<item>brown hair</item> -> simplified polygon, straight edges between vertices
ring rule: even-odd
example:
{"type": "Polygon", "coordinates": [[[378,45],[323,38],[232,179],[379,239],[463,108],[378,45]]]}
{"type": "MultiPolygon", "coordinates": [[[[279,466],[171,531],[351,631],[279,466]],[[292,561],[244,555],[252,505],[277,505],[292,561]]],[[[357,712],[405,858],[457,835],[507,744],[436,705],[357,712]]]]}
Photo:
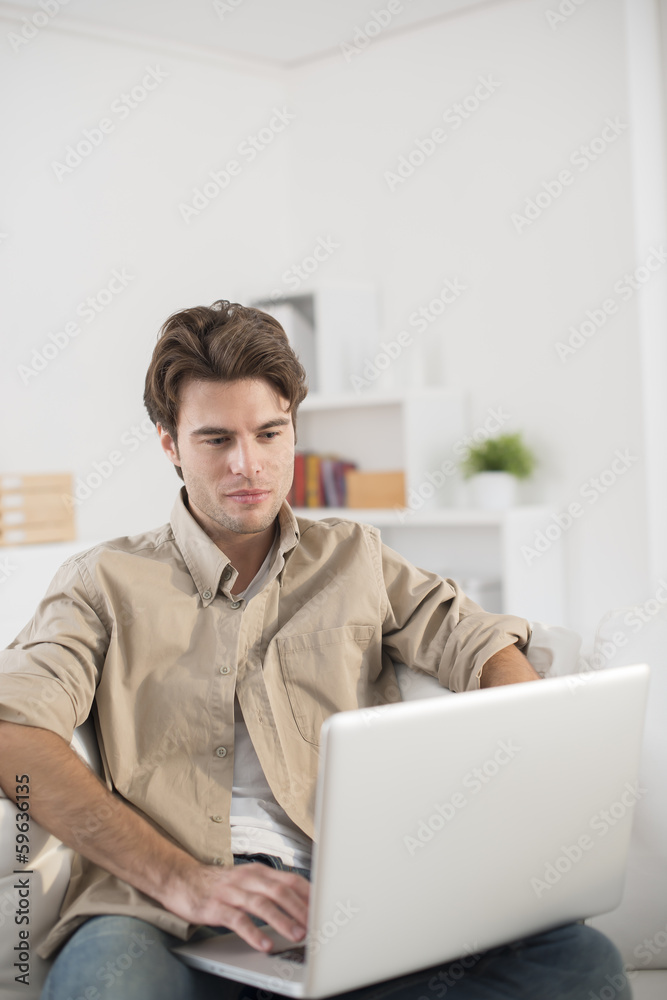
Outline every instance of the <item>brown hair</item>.
{"type": "MultiPolygon", "coordinates": [[[[258,309],[219,299],[209,307],[199,306],[172,314],[163,325],[146,375],[144,401],[150,418],[154,424],[160,423],[177,443],[177,431],[180,387],[186,381],[234,381],[242,379],[263,379],[273,386],[278,393],[289,402],[289,410],[296,431],[296,410],[307,394],[306,373],[294,352],[280,323],[273,317],[258,309]]],[[[180,468],[176,467],[177,474],[183,479],[180,468]]]]}

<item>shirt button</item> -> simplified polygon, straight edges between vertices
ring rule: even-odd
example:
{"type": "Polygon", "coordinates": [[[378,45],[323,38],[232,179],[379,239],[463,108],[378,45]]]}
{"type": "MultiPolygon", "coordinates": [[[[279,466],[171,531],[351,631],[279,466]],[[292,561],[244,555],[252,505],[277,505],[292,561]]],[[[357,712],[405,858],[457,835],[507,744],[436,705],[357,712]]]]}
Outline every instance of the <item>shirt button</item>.
{"type": "Polygon", "coordinates": [[[222,758],[226,756],[228,751],[225,747],[218,747],[215,752],[218,757],[222,758]]]}
{"type": "Polygon", "coordinates": [[[220,673],[224,675],[228,674],[230,672],[230,668],[227,666],[224,666],[220,667],[220,673]]]}
{"type": "Polygon", "coordinates": [[[211,816],[211,820],[216,823],[220,823],[223,822],[223,817],[219,815],[211,816]]]}
{"type": "Polygon", "coordinates": [[[203,599],[207,600],[211,598],[213,593],[209,590],[205,590],[202,595],[203,599]]]}
{"type": "Polygon", "coordinates": [[[223,865],[223,861],[222,858],[217,857],[213,859],[214,864],[219,866],[223,865]]]}
{"type": "Polygon", "coordinates": [[[223,578],[224,580],[228,580],[230,579],[232,575],[232,571],[230,567],[226,567],[224,571],[223,572],[223,578]]]}
{"type": "Polygon", "coordinates": [[[236,609],[241,606],[241,601],[234,601],[232,602],[231,602],[230,606],[232,609],[236,609]]]}

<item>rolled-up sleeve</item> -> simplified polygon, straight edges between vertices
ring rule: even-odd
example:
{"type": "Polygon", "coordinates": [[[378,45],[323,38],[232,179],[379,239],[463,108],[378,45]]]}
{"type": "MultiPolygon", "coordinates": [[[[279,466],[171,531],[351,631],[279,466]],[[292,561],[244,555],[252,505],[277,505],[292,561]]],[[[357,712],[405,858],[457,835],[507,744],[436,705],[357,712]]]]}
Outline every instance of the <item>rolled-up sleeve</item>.
{"type": "Polygon", "coordinates": [[[502,648],[515,644],[521,649],[529,642],[530,624],[520,617],[487,613],[465,595],[454,581],[417,568],[387,546],[382,545],[382,570],[387,599],[387,607],[383,627],[383,646],[393,660],[438,678],[441,685],[457,692],[478,688],[481,671],[485,662],[502,648]]]}
{"type": "Polygon", "coordinates": [[[86,579],[86,565],[76,559],[64,564],[59,570],[31,620],[7,649],[0,652],[0,719],[7,721],[51,730],[69,742],[76,727],[89,716],[109,642],[109,631],[100,618],[101,610],[90,581],[86,579]]]}

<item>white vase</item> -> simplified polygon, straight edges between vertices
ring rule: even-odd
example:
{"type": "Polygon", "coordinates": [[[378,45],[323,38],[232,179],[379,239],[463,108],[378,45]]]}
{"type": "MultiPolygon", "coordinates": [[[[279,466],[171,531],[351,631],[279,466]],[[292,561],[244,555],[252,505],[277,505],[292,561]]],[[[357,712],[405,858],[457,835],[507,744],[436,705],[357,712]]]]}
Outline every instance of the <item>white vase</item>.
{"type": "Polygon", "coordinates": [[[488,471],[475,474],[470,481],[472,506],[478,509],[489,510],[504,510],[516,505],[517,482],[516,477],[506,472],[498,471],[488,471]]]}

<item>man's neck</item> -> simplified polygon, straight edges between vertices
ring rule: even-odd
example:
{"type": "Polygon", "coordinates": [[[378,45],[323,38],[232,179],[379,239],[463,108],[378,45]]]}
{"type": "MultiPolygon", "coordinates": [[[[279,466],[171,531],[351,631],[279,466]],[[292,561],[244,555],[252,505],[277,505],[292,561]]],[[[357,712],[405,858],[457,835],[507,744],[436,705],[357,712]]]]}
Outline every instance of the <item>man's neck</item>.
{"type": "Polygon", "coordinates": [[[258,535],[248,536],[245,545],[240,544],[231,548],[228,544],[223,548],[219,546],[224,553],[229,559],[232,565],[239,572],[231,594],[236,595],[244,591],[256,576],[272,546],[275,540],[277,524],[274,524],[267,533],[263,532],[258,535]],[[261,540],[261,546],[255,543],[261,540]]]}
{"type": "Polygon", "coordinates": [[[224,554],[238,573],[232,593],[237,594],[245,589],[257,574],[272,546],[279,530],[279,521],[278,517],[263,531],[242,534],[225,528],[202,512],[188,497],[186,501],[190,513],[214,543],[224,554]]]}
{"type": "MultiPolygon", "coordinates": [[[[268,528],[261,532],[244,535],[233,535],[229,532],[212,534],[210,530],[205,529],[213,541],[229,560],[231,564],[238,572],[232,593],[237,594],[244,590],[254,578],[262,565],[274,542],[278,528],[277,518],[268,528]]],[[[197,519],[196,512],[192,514],[197,519]]]]}

